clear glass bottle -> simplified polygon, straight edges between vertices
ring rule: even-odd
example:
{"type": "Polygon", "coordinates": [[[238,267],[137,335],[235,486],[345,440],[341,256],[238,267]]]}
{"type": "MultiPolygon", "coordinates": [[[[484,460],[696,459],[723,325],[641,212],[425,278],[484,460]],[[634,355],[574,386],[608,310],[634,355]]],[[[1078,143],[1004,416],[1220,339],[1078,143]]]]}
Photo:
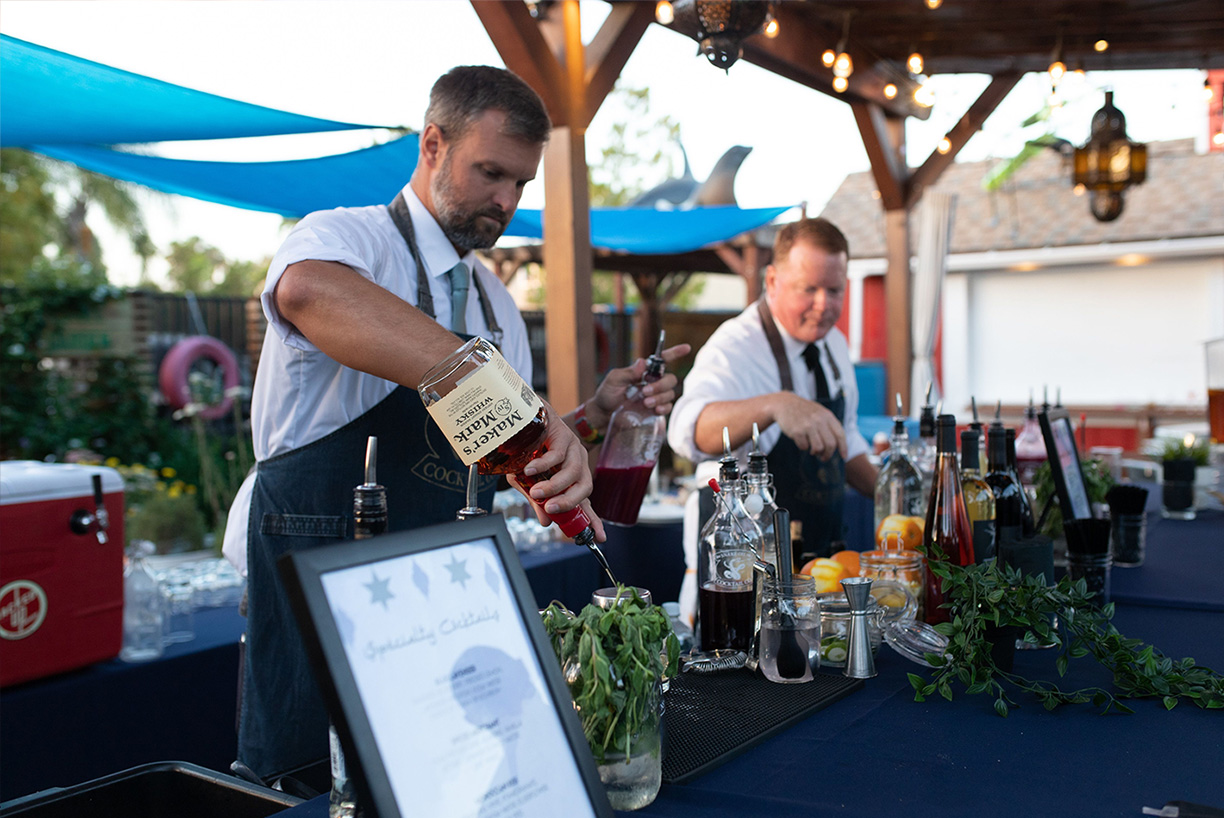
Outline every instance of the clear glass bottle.
{"type": "Polygon", "coordinates": [[[888,516],[898,515],[920,518],[924,516],[924,504],[923,481],[919,471],[909,457],[909,440],[904,417],[894,416],[894,425],[886,458],[879,471],[874,491],[874,531],[879,532],[881,524],[888,516]]]}
{"type": "MultiPolygon", "coordinates": [[[[929,559],[939,558],[960,566],[968,566],[975,562],[971,529],[964,502],[957,459],[956,429],[954,416],[945,414],[939,416],[937,424],[937,460],[932,486],[927,505],[927,512],[923,537],[923,550],[929,559]]],[[[928,568],[926,578],[925,621],[933,625],[949,620],[949,611],[942,607],[944,599],[941,581],[928,568]]]]}
{"type": "Polygon", "coordinates": [[[662,356],[664,333],[660,332],[656,352],[647,359],[647,366],[642,379],[627,395],[625,402],[612,414],[593,477],[594,482],[590,499],[592,507],[606,523],[628,526],[636,524],[642,503],[666,433],[666,420],[643,402],[641,388],[662,378],[665,370],[665,362],[662,356]]]}
{"type": "Polygon", "coordinates": [[[139,540],[133,542],[127,552],[124,571],[123,627],[120,659],[127,662],[141,662],[154,660],[162,656],[164,650],[165,602],[159,584],[145,558],[155,552],[155,547],[152,542],[139,540]]]}
{"type": "Polygon", "coordinates": [[[996,555],[995,533],[996,513],[994,494],[983,476],[980,466],[977,431],[970,429],[961,432],[961,468],[962,488],[966,509],[972,530],[975,559],[979,564],[996,555]]]}
{"type": "Polygon", "coordinates": [[[934,408],[929,402],[930,389],[928,385],[927,402],[921,409],[919,421],[919,437],[910,444],[910,459],[921,477],[924,496],[929,496],[933,478],[937,456],[936,433],[936,421],[934,408]]]}
{"type": "Polygon", "coordinates": [[[744,490],[744,505],[749,515],[761,530],[762,537],[760,546],[758,550],[761,560],[782,570],[777,561],[781,555],[778,549],[779,537],[775,529],[774,514],[777,510],[772,476],[768,468],[767,456],[761,453],[756,445],[757,435],[757,426],[754,422],[754,449],[749,455],[749,464],[747,472],[742,479],[744,490]]]}
{"type": "Polygon", "coordinates": [[[753,634],[755,614],[753,567],[760,553],[761,532],[744,507],[738,467],[734,456],[727,454],[722,458],[719,481],[714,481],[716,510],[702,529],[698,556],[698,623],[699,643],[701,651],[724,650],[749,651],[753,634]]]}

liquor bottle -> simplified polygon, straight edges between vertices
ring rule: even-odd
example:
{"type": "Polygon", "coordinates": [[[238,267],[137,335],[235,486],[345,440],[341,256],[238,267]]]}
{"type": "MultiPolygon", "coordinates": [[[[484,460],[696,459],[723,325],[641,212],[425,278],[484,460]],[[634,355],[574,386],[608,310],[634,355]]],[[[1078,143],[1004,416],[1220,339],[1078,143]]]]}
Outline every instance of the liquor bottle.
{"type": "MultiPolygon", "coordinates": [[[[954,415],[939,415],[937,423],[937,455],[931,491],[928,499],[922,549],[929,559],[941,559],[959,566],[968,566],[975,562],[972,533],[964,502],[957,459],[956,429],[954,415]]],[[[949,611],[942,607],[944,600],[941,581],[928,567],[926,574],[926,594],[925,617],[928,623],[935,624],[950,620],[949,611]]]]}
{"type": "Polygon", "coordinates": [[[909,456],[909,440],[904,417],[899,414],[893,417],[894,425],[886,458],[881,465],[874,490],[874,531],[879,531],[882,521],[889,516],[896,515],[923,517],[925,496],[922,477],[909,456]]]}
{"type": "MultiPolygon", "coordinates": [[[[530,476],[521,473],[526,464],[544,452],[548,419],[545,405],[494,346],[482,338],[477,337],[470,340],[426,373],[417,389],[425,406],[466,466],[477,462],[479,474],[512,474],[526,490],[556,473],[552,469],[530,476]]],[[[581,507],[549,516],[565,535],[602,557],[594,543],[594,530],[581,507]]]]}
{"type": "Polygon", "coordinates": [[[753,637],[755,609],[753,566],[759,555],[761,532],[744,507],[741,496],[738,464],[730,451],[727,432],[724,428],[724,456],[721,460],[719,480],[710,482],[715,491],[716,510],[701,531],[698,564],[698,605],[699,643],[701,651],[724,650],[748,651],[753,637]]]}
{"type": "Polygon", "coordinates": [[[975,561],[981,563],[995,556],[996,549],[995,540],[996,509],[993,492],[982,476],[978,446],[978,433],[972,429],[961,432],[961,469],[962,491],[973,535],[975,561]]]}
{"type": "Polygon", "coordinates": [[[1006,453],[1008,469],[1012,478],[1020,488],[1022,533],[1024,537],[1032,537],[1036,532],[1032,505],[1032,501],[1035,494],[1030,494],[1029,487],[1021,478],[1017,467],[1015,447],[1016,430],[1011,428],[1005,428],[1006,453]]]}
{"type": "Polygon", "coordinates": [[[930,403],[931,384],[927,383],[926,402],[921,408],[919,422],[919,437],[911,445],[910,450],[911,460],[922,480],[923,496],[928,496],[931,488],[937,455],[936,434],[936,418],[934,408],[930,403]]]}
{"type": "Polygon", "coordinates": [[[1006,430],[999,424],[992,424],[988,433],[988,469],[985,479],[994,496],[996,515],[995,531],[997,544],[1016,540],[1024,536],[1023,527],[1023,508],[1022,501],[1023,489],[1011,474],[1007,460],[1006,430]]]}
{"type": "Polygon", "coordinates": [[[1033,486],[1037,469],[1047,460],[1047,452],[1032,394],[1030,391],[1030,400],[1025,412],[1024,424],[1016,434],[1015,443],[1015,453],[1017,473],[1023,486],[1033,486]]]}
{"type": "Polygon", "coordinates": [[[817,557],[816,553],[805,544],[803,537],[803,526],[802,521],[792,519],[790,523],[790,537],[793,559],[793,564],[796,573],[809,562],[817,557]]]}
{"type": "MultiPolygon", "coordinates": [[[[353,489],[354,527],[354,540],[367,539],[386,532],[388,513],[386,489],[377,482],[376,472],[377,454],[377,436],[368,436],[364,465],[364,481],[353,489]]],[[[328,738],[332,783],[329,795],[328,818],[353,818],[359,814],[355,784],[348,775],[345,757],[334,724],[329,719],[328,738]]]]}
{"type": "MultiPolygon", "coordinates": [[[[972,421],[968,427],[975,432],[978,438],[978,444],[977,449],[979,453],[980,457],[985,457],[987,450],[987,443],[986,428],[980,419],[975,398],[971,396],[972,421]]],[[[979,471],[984,475],[986,470],[979,468],[979,471]]]]}
{"type": "Polygon", "coordinates": [[[385,487],[377,483],[376,472],[377,450],[377,436],[368,436],[365,460],[364,482],[354,488],[354,539],[365,539],[384,533],[387,527],[387,500],[385,487]]]}
{"type": "Polygon", "coordinates": [[[777,509],[772,475],[769,471],[767,457],[759,449],[759,432],[757,424],[753,422],[753,450],[749,455],[749,464],[747,472],[743,477],[744,495],[744,505],[749,515],[761,530],[762,538],[759,553],[761,560],[768,564],[776,566],[779,572],[783,569],[776,560],[784,554],[778,550],[779,534],[775,529],[774,514],[777,509]]]}
{"type": "Polygon", "coordinates": [[[665,362],[662,356],[664,333],[660,332],[656,351],[647,360],[647,366],[641,381],[631,388],[621,406],[612,414],[593,477],[593,488],[590,499],[593,508],[605,522],[627,526],[636,525],[641,506],[666,433],[666,420],[644,404],[643,387],[660,379],[664,374],[665,362]]]}

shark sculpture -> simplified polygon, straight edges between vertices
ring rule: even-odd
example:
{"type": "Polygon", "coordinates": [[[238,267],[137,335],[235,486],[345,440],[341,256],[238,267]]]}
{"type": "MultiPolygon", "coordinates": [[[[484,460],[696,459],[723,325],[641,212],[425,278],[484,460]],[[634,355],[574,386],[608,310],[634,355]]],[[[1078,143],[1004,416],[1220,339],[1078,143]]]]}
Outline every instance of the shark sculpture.
{"type": "Polygon", "coordinates": [[[737,172],[752,148],[743,146],[734,146],[728,149],[718,161],[705,182],[700,182],[693,176],[686,152],[681,144],[681,150],[684,160],[684,170],[681,176],[667,180],[630,201],[626,207],[669,210],[718,205],[735,205],[734,182],[737,172]]]}

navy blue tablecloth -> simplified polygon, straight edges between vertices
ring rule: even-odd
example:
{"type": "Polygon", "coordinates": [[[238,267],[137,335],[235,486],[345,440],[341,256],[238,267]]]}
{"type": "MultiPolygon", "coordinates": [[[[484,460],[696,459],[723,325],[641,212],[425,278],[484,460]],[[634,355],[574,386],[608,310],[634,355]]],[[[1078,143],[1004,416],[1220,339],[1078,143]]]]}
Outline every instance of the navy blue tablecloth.
{"type": "Polygon", "coordinates": [[[1146,605],[1224,611],[1224,511],[1205,509],[1199,511],[1195,520],[1163,519],[1158,511],[1149,511],[1146,520],[1146,552],[1143,564],[1132,568],[1115,566],[1112,571],[1112,596],[1115,601],[1146,605]]]}

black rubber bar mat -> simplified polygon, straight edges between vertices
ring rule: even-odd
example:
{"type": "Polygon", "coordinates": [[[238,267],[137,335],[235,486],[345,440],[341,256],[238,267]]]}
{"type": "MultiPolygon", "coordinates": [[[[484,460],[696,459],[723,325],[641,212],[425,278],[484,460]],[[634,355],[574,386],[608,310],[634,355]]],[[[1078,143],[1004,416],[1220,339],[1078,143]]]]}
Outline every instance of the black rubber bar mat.
{"type": "Polygon", "coordinates": [[[709,674],[684,673],[672,678],[665,699],[664,724],[666,739],[661,776],[665,783],[684,783],[722,764],[780,731],[862,687],[864,681],[819,672],[811,683],[792,685],[772,683],[758,674],[744,670],[709,674]]]}

